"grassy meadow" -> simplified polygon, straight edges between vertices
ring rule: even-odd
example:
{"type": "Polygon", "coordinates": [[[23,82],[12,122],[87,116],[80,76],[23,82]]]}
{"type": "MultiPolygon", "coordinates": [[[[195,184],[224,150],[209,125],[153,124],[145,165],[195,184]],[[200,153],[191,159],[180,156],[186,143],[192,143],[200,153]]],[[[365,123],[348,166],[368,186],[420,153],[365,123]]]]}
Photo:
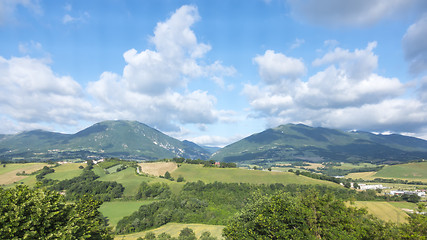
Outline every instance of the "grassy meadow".
{"type": "Polygon", "coordinates": [[[192,224],[173,223],[169,223],[158,228],[141,232],[125,235],[117,235],[114,240],[135,240],[140,237],[144,237],[148,232],[153,232],[157,236],[164,232],[169,234],[173,237],[178,237],[181,230],[187,227],[192,229],[195,233],[198,239],[202,233],[206,231],[210,232],[212,236],[216,237],[218,239],[222,239],[222,231],[225,226],[219,225],[192,224]]]}
{"type": "Polygon", "coordinates": [[[22,175],[20,176],[16,174],[24,172],[27,174],[30,174],[36,171],[41,169],[45,166],[49,165],[45,163],[15,163],[13,164],[5,164],[1,166],[0,167],[0,186],[2,185],[7,186],[11,185],[15,183],[20,184],[21,182],[30,186],[34,186],[36,181],[35,176],[31,175],[30,176],[22,175]]]}
{"type": "Polygon", "coordinates": [[[140,206],[152,203],[154,201],[152,200],[146,200],[144,201],[120,201],[104,202],[99,209],[99,210],[103,215],[103,216],[107,217],[109,221],[109,225],[115,228],[119,220],[126,216],[127,216],[138,210],[140,206]]]}
{"type": "Polygon", "coordinates": [[[310,178],[303,176],[297,176],[293,173],[283,172],[250,170],[235,168],[214,168],[204,167],[200,165],[184,164],[170,174],[175,178],[181,176],[185,178],[186,181],[193,182],[200,180],[206,183],[221,182],[230,183],[235,182],[240,183],[263,184],[279,183],[286,184],[323,184],[333,186],[338,186],[337,184],[330,182],[310,178]]]}
{"type": "MultiPolygon", "coordinates": [[[[130,167],[118,172],[114,171],[122,165],[118,165],[108,168],[108,172],[99,165],[94,165],[93,172],[99,176],[98,181],[116,181],[124,186],[124,199],[130,199],[135,196],[142,182],[155,183],[166,183],[170,186],[172,193],[178,194],[186,182],[195,182],[200,180],[206,183],[220,182],[231,183],[270,184],[274,183],[291,184],[320,184],[330,186],[340,187],[339,185],[331,182],[314,179],[303,176],[298,176],[293,173],[281,172],[282,167],[268,171],[252,170],[236,168],[218,168],[192,164],[182,164],[178,167],[176,163],[150,163],[150,165],[141,164],[144,174],[138,174],[134,168],[130,167]],[[171,181],[160,177],[165,171],[169,171],[174,179],[181,176],[186,180],[183,182],[171,181]]],[[[377,177],[386,178],[396,178],[421,181],[427,182],[427,162],[421,162],[387,166],[378,172],[370,172],[352,173],[346,176],[353,178],[373,179],[377,177]]],[[[372,214],[383,220],[398,223],[403,223],[407,221],[407,215],[403,209],[416,209],[416,204],[405,202],[356,201],[353,206],[366,209],[372,214]]],[[[7,187],[22,183],[34,187],[36,183],[35,175],[25,176],[15,175],[22,172],[29,173],[39,170],[48,164],[42,163],[27,163],[25,164],[7,164],[6,167],[0,166],[0,184],[7,187]]],[[[176,238],[182,229],[186,227],[193,229],[198,237],[205,231],[211,232],[213,236],[222,239],[221,233],[224,226],[216,225],[192,224],[168,223],[162,227],[142,232],[126,235],[119,235],[114,239],[136,239],[140,237],[144,237],[147,232],[152,232],[158,235],[165,232],[176,238]]],[[[139,209],[140,206],[151,203],[156,200],[142,200],[138,201],[132,200],[124,201],[123,199],[103,203],[99,210],[109,221],[110,226],[115,228],[119,220],[139,209]]],[[[49,179],[60,180],[70,179],[80,175],[83,171],[79,166],[87,166],[82,163],[67,163],[54,168],[55,172],[44,176],[49,179]]],[[[346,169],[361,167],[371,167],[374,165],[368,164],[361,165],[343,164],[339,167],[346,169]]],[[[412,187],[404,184],[381,183],[385,186],[393,188],[412,187]]],[[[413,186],[414,189],[421,186],[413,186]]]]}
{"type": "Polygon", "coordinates": [[[62,164],[59,166],[54,168],[55,172],[44,176],[48,179],[58,180],[60,181],[73,178],[79,176],[82,172],[83,170],[78,167],[82,166],[84,167],[87,165],[83,163],[64,163],[66,164],[62,164]]]}
{"type": "Polygon", "coordinates": [[[357,207],[358,208],[366,208],[369,213],[385,221],[388,221],[396,223],[406,223],[408,215],[401,209],[398,207],[393,205],[389,202],[369,201],[356,201],[353,206],[357,207]]]}
{"type": "Polygon", "coordinates": [[[375,174],[372,176],[375,178],[391,178],[411,180],[427,182],[427,161],[423,161],[425,162],[418,162],[403,164],[386,166],[375,174]]]}

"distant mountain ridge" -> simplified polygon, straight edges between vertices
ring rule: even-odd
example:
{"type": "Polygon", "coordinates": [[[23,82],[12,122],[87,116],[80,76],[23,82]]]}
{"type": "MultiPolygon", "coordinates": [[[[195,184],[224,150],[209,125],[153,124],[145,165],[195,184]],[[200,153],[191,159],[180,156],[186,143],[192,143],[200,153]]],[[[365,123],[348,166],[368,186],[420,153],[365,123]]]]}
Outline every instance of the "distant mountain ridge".
{"type": "Polygon", "coordinates": [[[196,144],[188,141],[181,141],[166,135],[161,132],[142,123],[135,121],[128,121],[120,120],[118,121],[106,121],[95,124],[74,134],[64,134],[51,132],[40,130],[35,130],[12,135],[2,135],[0,139],[0,157],[4,159],[10,160],[23,158],[28,159],[35,159],[39,158],[48,159],[60,159],[78,157],[86,158],[91,156],[96,157],[108,156],[109,157],[119,157],[129,159],[149,159],[147,160],[166,158],[180,157],[196,159],[209,159],[210,153],[196,144]]]}
{"type": "Polygon", "coordinates": [[[216,160],[228,162],[234,162],[242,164],[269,164],[287,161],[301,161],[322,162],[326,161],[345,162],[356,162],[391,163],[406,162],[421,159],[427,159],[427,141],[422,139],[395,134],[389,135],[378,135],[366,132],[346,132],[338,130],[319,127],[311,127],[301,124],[288,124],[266,130],[252,135],[225,147],[213,154],[211,158],[216,160]]]}

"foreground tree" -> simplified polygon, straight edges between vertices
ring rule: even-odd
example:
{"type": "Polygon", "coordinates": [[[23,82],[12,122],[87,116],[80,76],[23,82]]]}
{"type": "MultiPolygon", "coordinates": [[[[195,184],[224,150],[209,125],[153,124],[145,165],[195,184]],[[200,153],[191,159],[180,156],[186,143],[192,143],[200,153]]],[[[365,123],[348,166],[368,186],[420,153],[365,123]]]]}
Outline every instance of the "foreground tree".
{"type": "Polygon", "coordinates": [[[31,189],[27,186],[19,185],[14,188],[8,189],[4,189],[0,188],[0,238],[3,239],[113,239],[109,230],[98,209],[101,203],[88,197],[82,198],[74,204],[66,204],[63,196],[55,192],[44,189],[31,189]]]}
{"type": "Polygon", "coordinates": [[[260,197],[258,200],[248,206],[227,225],[223,232],[223,236],[227,239],[386,239],[391,236],[395,236],[393,231],[397,231],[397,229],[367,214],[366,210],[346,206],[343,201],[336,199],[330,194],[322,195],[315,191],[305,191],[307,192],[297,194],[285,193],[281,193],[271,196],[260,197]]]}

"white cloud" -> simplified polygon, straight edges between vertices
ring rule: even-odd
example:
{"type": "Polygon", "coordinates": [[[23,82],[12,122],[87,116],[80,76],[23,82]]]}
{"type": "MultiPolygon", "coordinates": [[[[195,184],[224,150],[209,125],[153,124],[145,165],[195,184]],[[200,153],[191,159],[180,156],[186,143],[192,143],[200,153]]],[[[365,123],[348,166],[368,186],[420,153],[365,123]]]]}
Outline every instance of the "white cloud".
{"type": "Polygon", "coordinates": [[[374,24],[386,18],[395,17],[396,15],[409,13],[409,11],[420,6],[425,6],[422,0],[348,0],[344,1],[340,0],[288,0],[293,16],[313,24],[338,27],[345,26],[366,26],[374,24]]]}
{"type": "Polygon", "coordinates": [[[427,43],[426,39],[427,33],[427,14],[423,15],[418,21],[410,26],[404,36],[402,42],[406,60],[409,61],[410,72],[414,74],[419,74],[427,71],[427,43]]]}
{"type": "MultiPolygon", "coordinates": [[[[405,93],[408,87],[396,78],[388,78],[375,73],[378,63],[378,57],[373,51],[377,42],[372,42],[364,49],[356,49],[352,51],[346,49],[336,48],[313,61],[313,65],[325,68],[310,76],[306,81],[297,77],[290,81],[282,81],[283,77],[288,72],[276,66],[286,66],[289,61],[288,57],[280,53],[275,53],[275,61],[257,61],[261,80],[258,85],[246,84],[242,92],[248,99],[252,109],[251,117],[260,118],[265,118],[270,127],[278,124],[291,122],[348,129],[356,128],[368,130],[385,131],[398,131],[415,132],[425,125],[427,118],[426,87],[425,80],[422,81],[418,89],[418,98],[404,98],[405,93]],[[267,75],[270,81],[265,81],[267,75]]],[[[266,52],[274,53],[270,49],[266,52]]]]}
{"type": "Polygon", "coordinates": [[[260,56],[260,55],[256,56],[253,60],[258,66],[259,75],[264,82],[268,84],[274,84],[281,83],[289,81],[293,81],[303,76],[306,70],[305,66],[301,59],[299,59],[288,57],[281,53],[276,53],[272,50],[267,50],[264,55],[260,56]]]}
{"type": "Polygon", "coordinates": [[[209,146],[222,147],[242,139],[243,138],[247,136],[238,135],[230,137],[217,136],[209,135],[201,135],[203,136],[198,136],[193,138],[187,139],[199,145],[209,146]]]}
{"type": "Polygon", "coordinates": [[[165,131],[179,131],[178,123],[183,124],[208,124],[223,120],[224,111],[215,110],[216,98],[205,91],[201,90],[187,91],[187,83],[196,78],[208,78],[218,83],[222,87],[226,86],[223,77],[233,75],[236,70],[232,67],[223,66],[219,60],[211,64],[205,64],[202,60],[211,47],[203,43],[199,43],[191,27],[200,18],[196,7],[185,5],[178,9],[166,21],[158,23],[150,40],[155,46],[154,50],[147,49],[138,53],[135,49],[128,50],[123,54],[126,64],[122,75],[107,72],[103,73],[98,81],[89,83],[87,90],[99,104],[100,108],[99,113],[104,118],[117,118],[136,119],[165,131]]]}
{"type": "Polygon", "coordinates": [[[0,82],[2,86],[0,90],[0,104],[1,114],[3,117],[7,116],[21,122],[52,122],[73,124],[81,117],[85,115],[90,108],[90,104],[83,99],[83,91],[78,83],[68,76],[57,76],[43,60],[35,59],[28,57],[6,59],[0,56],[0,82]]]}
{"type": "Polygon", "coordinates": [[[65,24],[75,23],[78,22],[85,22],[89,19],[90,15],[88,12],[82,12],[78,17],[74,17],[69,14],[65,14],[62,19],[62,23],[65,24]]]}
{"type": "Polygon", "coordinates": [[[373,49],[377,46],[377,42],[370,42],[366,48],[361,50],[357,49],[353,52],[345,49],[337,48],[332,52],[325,54],[322,58],[313,60],[313,66],[319,66],[327,64],[338,64],[339,68],[343,69],[349,76],[351,78],[356,80],[365,78],[377,68],[378,57],[372,53],[373,49]]]}

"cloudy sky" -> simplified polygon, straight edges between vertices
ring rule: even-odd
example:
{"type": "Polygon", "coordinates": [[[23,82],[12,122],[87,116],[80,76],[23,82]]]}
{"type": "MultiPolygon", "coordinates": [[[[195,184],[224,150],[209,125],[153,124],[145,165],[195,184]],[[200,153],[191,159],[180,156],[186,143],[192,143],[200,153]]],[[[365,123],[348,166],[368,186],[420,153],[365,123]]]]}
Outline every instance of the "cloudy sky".
{"type": "Polygon", "coordinates": [[[15,133],[27,130],[42,129],[72,134],[99,121],[119,119],[135,120],[145,123],[181,140],[187,139],[203,145],[222,146],[257,132],[286,123],[296,123],[349,130],[355,129],[380,133],[400,133],[427,139],[427,0],[236,0],[232,1],[132,0],[76,0],[64,1],[42,0],[0,0],[0,133],[15,133]]]}

